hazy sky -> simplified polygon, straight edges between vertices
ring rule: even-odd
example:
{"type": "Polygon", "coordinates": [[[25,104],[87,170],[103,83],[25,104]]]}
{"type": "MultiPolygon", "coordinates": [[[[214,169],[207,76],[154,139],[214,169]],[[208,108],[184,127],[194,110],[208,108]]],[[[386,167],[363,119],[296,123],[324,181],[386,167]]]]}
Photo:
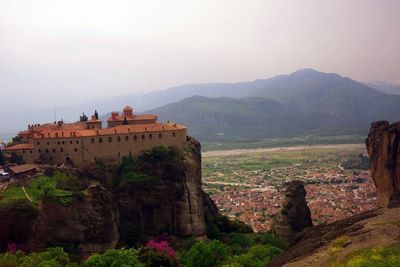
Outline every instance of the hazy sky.
{"type": "Polygon", "coordinates": [[[1,99],[0,112],[7,108],[25,105],[51,105],[54,97],[58,103],[67,105],[76,102],[81,102],[91,98],[155,90],[185,83],[198,83],[214,81],[246,81],[294,71],[301,68],[314,68],[321,71],[334,72],[362,81],[391,81],[400,79],[400,1],[396,0],[300,0],[285,1],[281,0],[200,0],[196,1],[152,0],[135,1],[131,0],[62,0],[0,0],[0,87],[1,99]]]}

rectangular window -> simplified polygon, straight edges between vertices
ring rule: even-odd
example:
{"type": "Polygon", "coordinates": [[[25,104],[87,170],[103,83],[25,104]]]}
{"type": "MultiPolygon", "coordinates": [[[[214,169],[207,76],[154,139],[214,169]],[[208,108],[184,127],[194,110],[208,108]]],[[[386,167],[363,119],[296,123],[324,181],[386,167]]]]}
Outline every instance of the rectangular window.
{"type": "Polygon", "coordinates": [[[176,135],[175,131],[174,133],[173,131],[172,136],[175,137],[176,135]]]}
{"type": "Polygon", "coordinates": [[[71,146],[73,143],[73,141],[70,141],[71,146]]]}
{"type": "Polygon", "coordinates": [[[112,142],[112,137],[108,137],[108,141],[111,142],[112,142]]]}
{"type": "Polygon", "coordinates": [[[160,132],[158,136],[159,138],[160,140],[162,138],[162,134],[160,132]]]}
{"type": "Polygon", "coordinates": [[[135,134],[134,136],[134,140],[137,140],[137,136],[135,134]]]}
{"type": "Polygon", "coordinates": [[[129,136],[125,136],[125,141],[128,141],[129,140],[129,136]]]}
{"type": "Polygon", "coordinates": [[[149,134],[149,139],[152,139],[152,134],[149,134]]]}
{"type": "Polygon", "coordinates": [[[93,138],[91,138],[91,143],[95,143],[95,139],[93,138]]]}
{"type": "Polygon", "coordinates": [[[103,142],[102,138],[99,138],[99,143],[102,143],[103,142]]]}
{"type": "Polygon", "coordinates": [[[142,140],[145,140],[145,135],[142,135],[142,140]]]}
{"type": "Polygon", "coordinates": [[[79,141],[76,141],[76,144],[79,144],[79,141]]]}
{"type": "Polygon", "coordinates": [[[117,137],[117,142],[120,142],[121,140],[120,136],[117,137]]]}

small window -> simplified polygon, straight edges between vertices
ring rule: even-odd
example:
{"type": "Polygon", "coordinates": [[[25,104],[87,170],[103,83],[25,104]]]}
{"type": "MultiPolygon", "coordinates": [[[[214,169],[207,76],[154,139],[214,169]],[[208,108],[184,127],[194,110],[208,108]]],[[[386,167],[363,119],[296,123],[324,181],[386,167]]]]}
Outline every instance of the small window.
{"type": "Polygon", "coordinates": [[[63,148],[62,149],[61,147],[60,152],[63,152],[63,148]]]}
{"type": "Polygon", "coordinates": [[[41,149],[39,149],[38,152],[41,153],[41,149]]]}
{"type": "Polygon", "coordinates": [[[149,134],[149,139],[152,139],[152,134],[149,134]]]}
{"type": "Polygon", "coordinates": [[[134,140],[137,140],[137,136],[135,134],[134,136],[134,140]]]}
{"type": "Polygon", "coordinates": [[[37,145],[40,145],[40,142],[38,140],[37,145]]]}
{"type": "Polygon", "coordinates": [[[120,157],[120,152],[118,152],[118,157],[120,157]]]}
{"type": "Polygon", "coordinates": [[[48,149],[44,150],[47,152],[45,153],[49,153],[49,150],[48,149]]]}
{"type": "Polygon", "coordinates": [[[76,147],[74,150],[76,153],[78,151],[76,147]]]}
{"type": "Polygon", "coordinates": [[[65,143],[65,141],[62,141],[63,146],[65,143]]]}
{"type": "Polygon", "coordinates": [[[76,144],[79,144],[79,141],[76,141],[76,144]]]}
{"type": "Polygon", "coordinates": [[[163,138],[162,137],[162,134],[160,132],[158,135],[159,139],[163,138]]]}
{"type": "Polygon", "coordinates": [[[22,154],[25,154],[25,150],[21,151],[24,153],[22,154]]]}
{"type": "Polygon", "coordinates": [[[57,144],[60,145],[61,143],[62,142],[58,141],[57,144]]]}
{"type": "Polygon", "coordinates": [[[57,152],[56,151],[56,149],[53,149],[53,153],[57,152]]]}
{"type": "Polygon", "coordinates": [[[95,139],[93,138],[91,138],[91,143],[95,143],[95,139]]]}
{"type": "Polygon", "coordinates": [[[129,140],[129,136],[125,136],[125,141],[128,141],[129,140]]]}
{"type": "Polygon", "coordinates": [[[108,137],[108,141],[111,142],[112,142],[112,137],[108,137]]]}
{"type": "Polygon", "coordinates": [[[70,141],[71,146],[73,143],[73,141],[70,141]]]}
{"type": "Polygon", "coordinates": [[[32,152],[34,151],[30,150],[30,154],[34,153],[32,152]]]}
{"type": "Polygon", "coordinates": [[[47,145],[50,145],[49,141],[48,143],[47,141],[47,145]]]}
{"type": "Polygon", "coordinates": [[[117,142],[120,142],[121,140],[120,136],[117,137],[117,142]]]}
{"type": "Polygon", "coordinates": [[[175,131],[174,133],[173,131],[172,136],[175,137],[176,135],[175,131]]]}
{"type": "Polygon", "coordinates": [[[145,140],[145,135],[142,135],[142,140],[145,140]]]}

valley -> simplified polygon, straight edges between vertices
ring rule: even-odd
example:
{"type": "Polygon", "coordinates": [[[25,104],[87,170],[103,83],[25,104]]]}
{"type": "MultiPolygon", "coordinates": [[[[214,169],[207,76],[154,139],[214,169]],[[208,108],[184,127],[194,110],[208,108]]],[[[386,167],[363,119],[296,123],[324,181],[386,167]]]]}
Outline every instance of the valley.
{"type": "Polygon", "coordinates": [[[272,148],[225,150],[221,151],[211,151],[203,153],[203,189],[210,194],[221,212],[231,218],[240,220],[252,226],[254,230],[258,232],[270,230],[272,219],[279,211],[284,197],[282,193],[286,182],[298,179],[304,181],[307,194],[307,201],[311,211],[314,224],[329,223],[368,210],[376,208],[376,196],[375,187],[366,166],[358,166],[357,162],[366,154],[365,144],[339,144],[334,145],[299,146],[272,148]]]}

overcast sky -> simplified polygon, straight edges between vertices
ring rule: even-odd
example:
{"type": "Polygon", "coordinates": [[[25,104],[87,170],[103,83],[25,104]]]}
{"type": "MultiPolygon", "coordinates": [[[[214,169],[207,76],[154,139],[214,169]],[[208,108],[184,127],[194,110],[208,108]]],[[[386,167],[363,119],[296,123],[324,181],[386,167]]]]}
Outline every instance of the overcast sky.
{"type": "Polygon", "coordinates": [[[51,105],[54,97],[59,104],[67,105],[92,98],[157,90],[186,83],[199,83],[215,81],[228,82],[252,80],[295,71],[301,68],[312,68],[327,72],[335,72],[362,81],[394,81],[400,79],[400,0],[333,0],[288,0],[200,0],[196,1],[152,0],[110,0],[106,1],[96,0],[0,0],[0,111],[24,105],[51,105]]]}

